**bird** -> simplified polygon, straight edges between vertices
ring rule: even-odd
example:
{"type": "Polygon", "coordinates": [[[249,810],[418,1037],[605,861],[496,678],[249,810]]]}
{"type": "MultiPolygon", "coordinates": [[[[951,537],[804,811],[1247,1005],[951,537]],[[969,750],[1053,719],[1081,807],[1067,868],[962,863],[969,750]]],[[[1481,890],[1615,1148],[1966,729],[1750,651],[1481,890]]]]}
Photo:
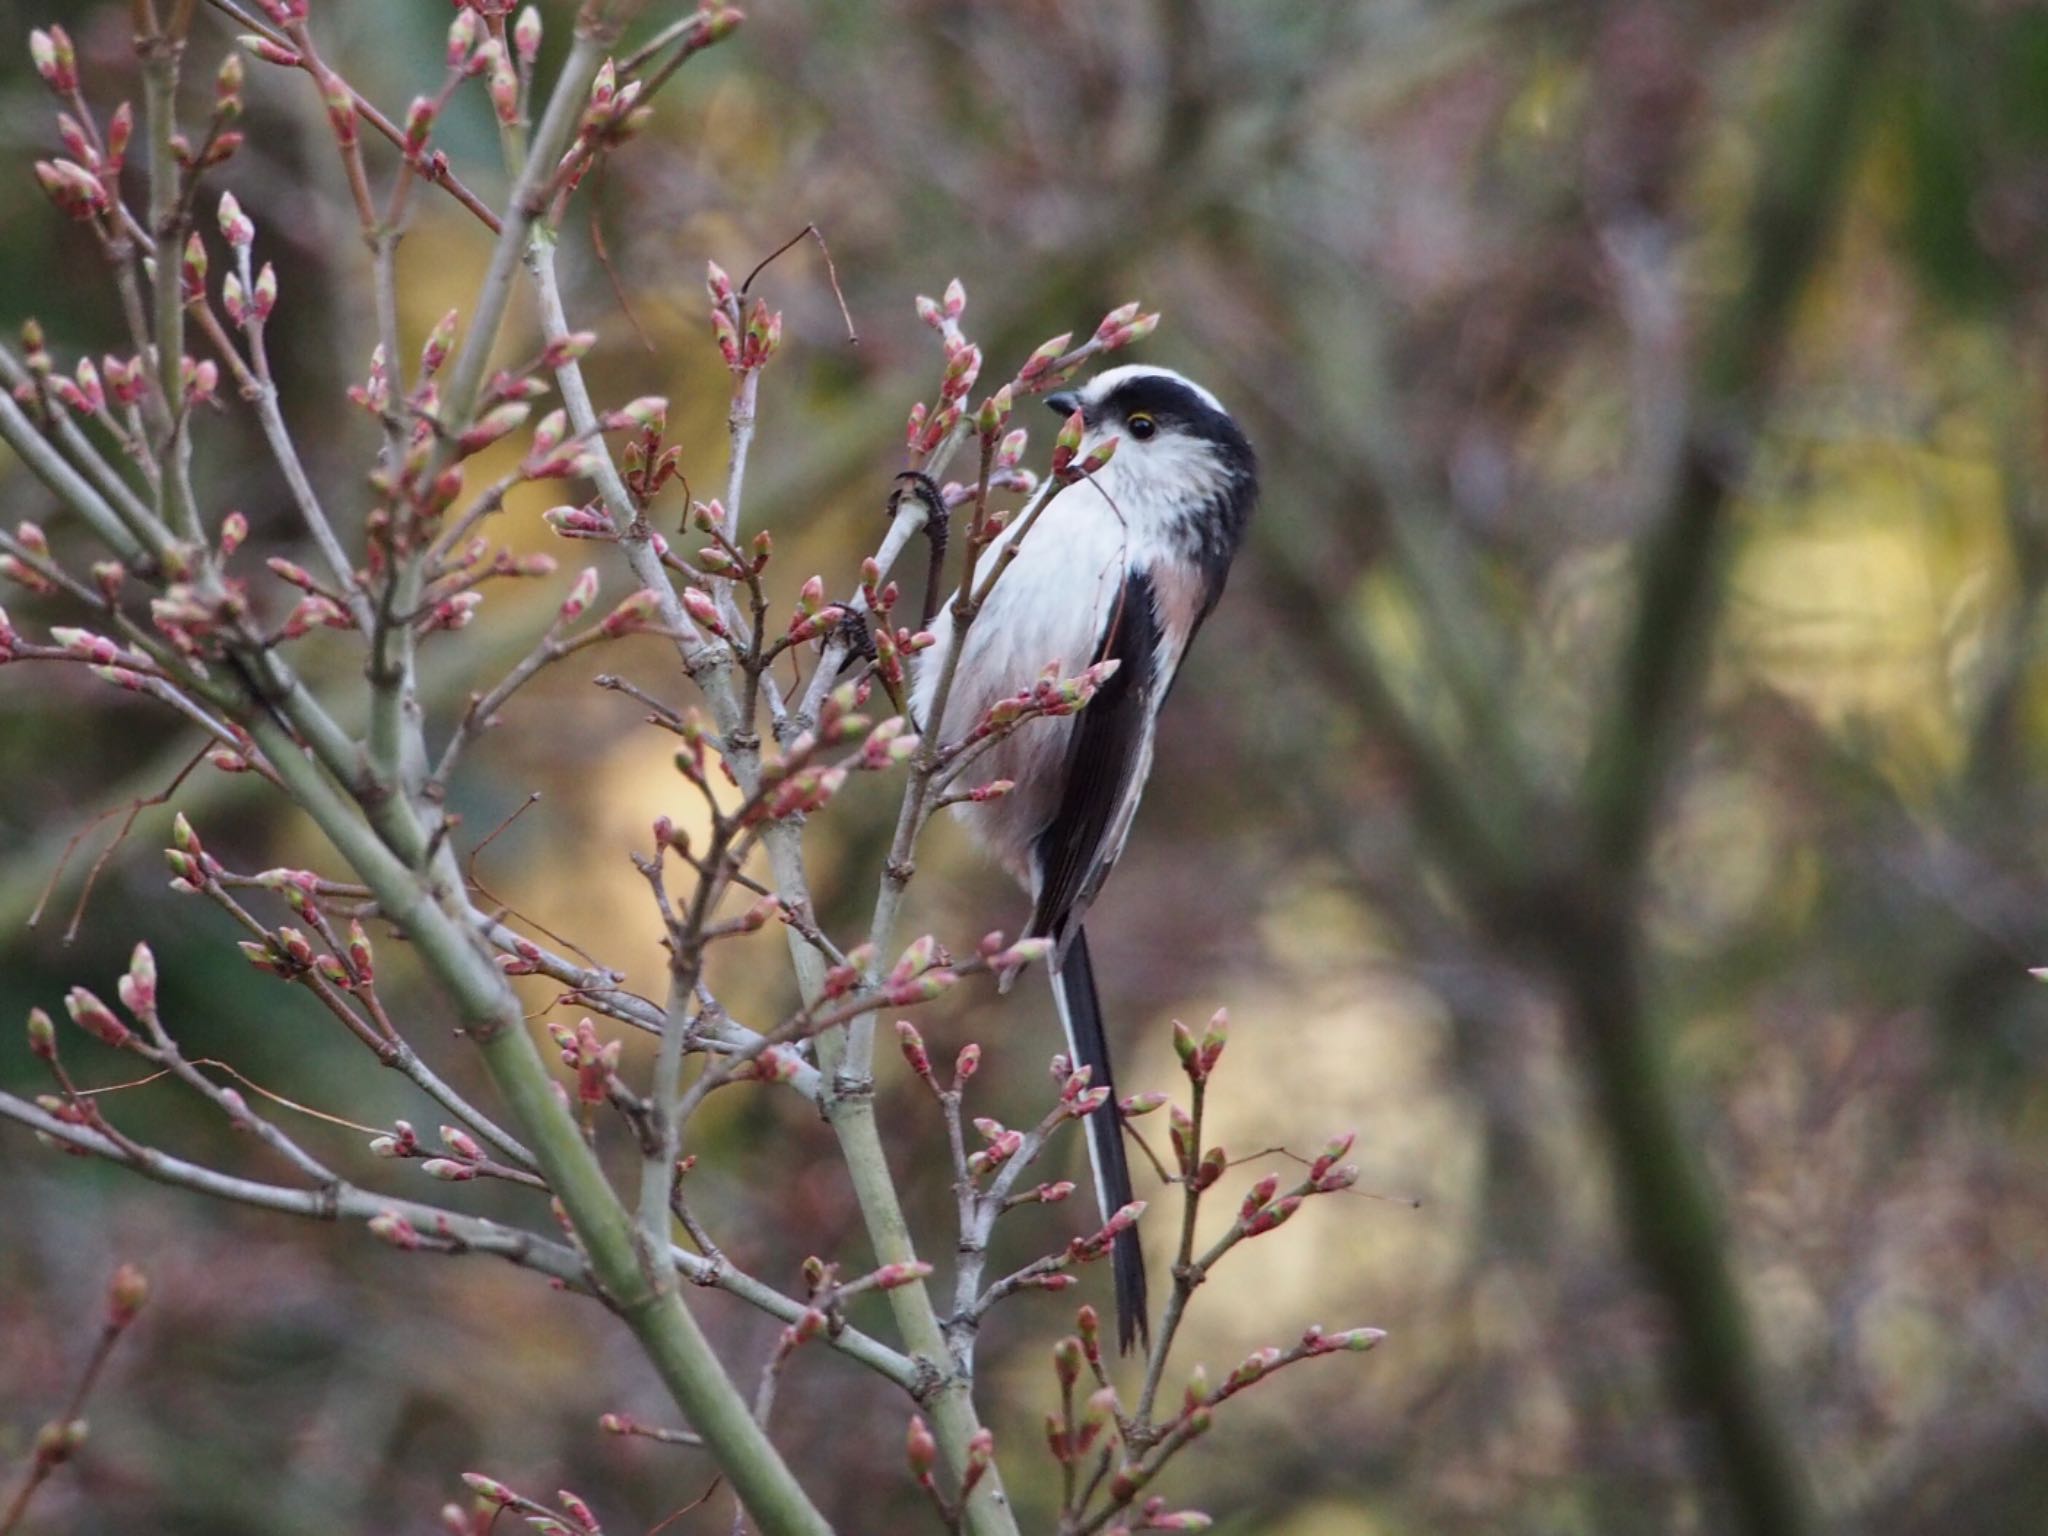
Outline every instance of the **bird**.
{"type": "MultiPolygon", "coordinates": [[[[1083,433],[1076,463],[1118,440],[1106,465],[1055,490],[1033,519],[1015,519],[998,534],[979,565],[990,570],[1012,540],[1023,541],[966,630],[941,721],[931,720],[944,658],[954,645],[953,604],[942,606],[913,682],[911,705],[924,730],[949,740],[974,724],[991,705],[1027,689],[1054,660],[1066,671],[1113,659],[1118,665],[1077,714],[1025,723],[977,760],[976,776],[1013,783],[1001,797],[955,802],[954,813],[1024,890],[1033,905],[1026,936],[1051,940],[1048,967],[1073,1066],[1091,1069],[1090,1086],[1110,1089],[1106,1104],[1089,1117],[1086,1141],[1104,1222],[1134,1199],[1104,1022],[1083,923],[1123,850],[1154,762],[1157,720],[1196,633],[1217,605],[1256,504],[1259,472],[1254,450],[1235,419],[1209,389],[1168,368],[1130,364],[1099,373],[1078,388],[1050,393],[1045,402],[1065,420],[1079,412],[1083,433]]],[[[1112,1257],[1120,1350],[1149,1342],[1146,1277],[1138,1234],[1128,1227],[1114,1238],[1112,1257]]]]}

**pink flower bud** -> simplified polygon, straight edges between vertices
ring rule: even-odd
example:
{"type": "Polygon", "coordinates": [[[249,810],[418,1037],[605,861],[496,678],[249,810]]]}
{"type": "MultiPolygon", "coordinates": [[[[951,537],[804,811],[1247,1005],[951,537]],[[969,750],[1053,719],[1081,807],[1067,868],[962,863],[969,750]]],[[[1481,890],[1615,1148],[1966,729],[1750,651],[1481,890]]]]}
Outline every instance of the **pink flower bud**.
{"type": "Polygon", "coordinates": [[[906,1061],[917,1075],[928,1082],[933,1080],[932,1065],[921,1035],[909,1020],[897,1020],[895,1026],[899,1041],[899,1047],[906,1061]]]}
{"type": "Polygon", "coordinates": [[[1197,1150],[1194,1144],[1194,1126],[1191,1116],[1176,1103],[1169,1106],[1169,1138],[1179,1168],[1183,1174],[1192,1174],[1198,1159],[1197,1150]]]}
{"type": "Polygon", "coordinates": [[[906,1456],[913,1476],[921,1479],[929,1477],[937,1460],[937,1444],[923,1418],[914,1414],[909,1421],[906,1436],[906,1456]]]}
{"type": "Polygon", "coordinates": [[[237,947],[250,967],[269,974],[282,976],[287,973],[269,945],[253,941],[238,941],[237,947]]]}
{"type": "Polygon", "coordinates": [[[35,161],[34,171],[43,190],[66,216],[82,222],[89,221],[110,207],[110,200],[104,185],[91,171],[71,160],[35,161]]]}
{"type": "Polygon", "coordinates": [[[358,139],[355,101],[347,86],[336,77],[330,75],[323,83],[322,94],[331,128],[339,145],[344,149],[352,148],[358,139]]]}
{"type": "Polygon", "coordinates": [[[1357,1164],[1341,1164],[1330,1168],[1314,1178],[1312,1188],[1314,1193],[1322,1194],[1338,1192],[1352,1187],[1357,1182],[1360,1172],[1357,1164]]]}
{"type": "Polygon", "coordinates": [[[1116,347],[1131,344],[1149,337],[1158,327],[1161,317],[1159,313],[1153,312],[1141,316],[1119,332],[1117,339],[1109,345],[1116,347]]]}
{"type": "Polygon", "coordinates": [[[508,126],[515,125],[519,119],[519,82],[510,63],[500,49],[494,58],[487,85],[487,92],[499,121],[508,126]]]}
{"type": "Polygon", "coordinates": [[[1064,422],[1055,439],[1052,464],[1056,474],[1066,469],[1078,453],[1085,430],[1085,424],[1082,412],[1077,409],[1064,422]]]}
{"type": "Polygon", "coordinates": [[[559,617],[564,622],[570,622],[580,617],[595,599],[599,589],[599,576],[595,567],[586,567],[579,574],[559,608],[559,617]]]}
{"type": "Polygon", "coordinates": [[[134,1042],[133,1034],[100,999],[86,988],[73,986],[66,995],[65,1004],[68,1014],[76,1025],[104,1043],[115,1048],[126,1048],[134,1042]]]}
{"type": "Polygon", "coordinates": [[[157,971],[152,952],[146,943],[138,943],[132,953],[130,967],[117,984],[118,995],[124,1007],[139,1018],[148,1018],[155,1013],[157,1005],[157,971]]]}
{"type": "Polygon", "coordinates": [[[86,135],[86,125],[68,113],[57,113],[57,139],[63,143],[63,152],[91,172],[105,172],[100,161],[100,153],[86,135]]]}
{"type": "Polygon", "coordinates": [[[955,1072],[956,1087],[973,1077],[980,1063],[982,1052],[981,1046],[975,1042],[970,1042],[961,1049],[956,1059],[955,1072]]]}
{"type": "Polygon", "coordinates": [[[541,14],[536,6],[528,5],[519,13],[513,29],[514,48],[523,67],[530,69],[536,60],[541,46],[543,32],[541,14]]]}
{"type": "Polygon", "coordinates": [[[232,120],[239,117],[243,109],[241,94],[245,80],[245,67],[239,54],[231,53],[226,56],[216,72],[214,86],[215,108],[224,120],[232,120]]]}
{"type": "Polygon", "coordinates": [[[1330,1351],[1364,1352],[1374,1347],[1386,1337],[1385,1331],[1371,1326],[1346,1330],[1337,1334],[1323,1336],[1323,1345],[1330,1351]]]}
{"type": "Polygon", "coordinates": [[[1355,1132],[1347,1131],[1329,1141],[1311,1166],[1310,1179],[1319,1179],[1341,1158],[1350,1150],[1355,1140],[1355,1132]]]}
{"type": "Polygon", "coordinates": [[[1036,381],[1069,349],[1072,338],[1071,333],[1061,333],[1040,345],[1030,356],[1019,370],[1018,381],[1028,385],[1036,381]]]}
{"type": "Polygon", "coordinates": [[[30,52],[33,66],[49,88],[60,95],[67,95],[77,90],[78,84],[75,52],[69,36],[62,27],[54,24],[46,30],[37,29],[30,32],[30,52]]]}
{"type": "MultiPolygon", "coordinates": [[[[105,406],[105,395],[99,372],[90,358],[81,358],[76,369],[78,387],[90,411],[96,412],[105,406]]],[[[203,274],[204,263],[202,256],[201,269],[203,274]]]]}
{"type": "MultiPolygon", "coordinates": [[[[1013,1129],[995,1128],[986,1149],[969,1157],[967,1163],[970,1173],[978,1178],[1007,1162],[1020,1150],[1023,1144],[1023,1133],[1013,1129]]],[[[995,1122],[988,1122],[992,1128],[995,1122]]]]}
{"type": "Polygon", "coordinates": [[[1279,1181],[1277,1175],[1269,1174],[1259,1180],[1246,1195],[1240,1210],[1240,1220],[1248,1222],[1273,1199],[1277,1191],[1279,1181]]]}
{"type": "Polygon", "coordinates": [[[148,1300],[149,1288],[145,1274],[136,1265],[125,1263],[117,1268],[109,1284],[107,1303],[107,1327],[118,1330],[130,1325],[148,1300]]]}
{"type": "Polygon", "coordinates": [[[50,1015],[41,1008],[31,1008],[27,1020],[27,1036],[30,1053],[35,1059],[53,1063],[57,1057],[57,1047],[55,1027],[50,1015]]]}
{"type": "Polygon", "coordinates": [[[240,34],[237,38],[238,44],[248,52],[268,63],[285,67],[297,67],[302,61],[296,51],[254,34],[240,34]]]}
{"type": "Polygon", "coordinates": [[[126,150],[132,137],[134,114],[130,104],[124,100],[116,109],[109,121],[106,137],[107,154],[104,170],[107,175],[117,175],[124,164],[126,150]]]}
{"type": "MultiPolygon", "coordinates": [[[[1076,1446],[1077,1452],[1085,1454],[1099,1436],[1115,1422],[1118,1408],[1116,1394],[1112,1388],[1105,1387],[1090,1395],[1085,1404],[1076,1446]]],[[[1100,1355],[1093,1307],[1083,1307],[1080,1335],[1085,1356],[1092,1364],[1099,1363],[1100,1355]]]]}
{"type": "Polygon", "coordinates": [[[1218,1009],[1211,1019],[1200,1046],[1199,1062],[1205,1076],[1213,1072],[1228,1040],[1229,1019],[1227,1009],[1218,1009]]]}
{"type": "Polygon", "coordinates": [[[715,261],[707,261],[707,289],[714,304],[722,307],[731,304],[736,298],[735,287],[725,270],[715,261]]]}
{"type": "Polygon", "coordinates": [[[990,969],[999,975],[1009,975],[1030,964],[1043,963],[1051,953],[1054,943],[1049,937],[1041,936],[1021,939],[990,960],[990,969]]]}
{"type": "Polygon", "coordinates": [[[439,1128],[439,1134],[443,1143],[458,1156],[469,1161],[476,1162],[484,1158],[480,1147],[473,1137],[459,1127],[444,1125],[439,1128]]]}
{"type": "Polygon", "coordinates": [[[522,402],[509,402],[492,408],[460,435],[457,441],[459,451],[465,455],[473,454],[518,428],[530,415],[531,407],[522,402]]]}
{"type": "Polygon", "coordinates": [[[435,602],[426,620],[420,627],[422,633],[462,630],[470,625],[483,600],[483,594],[472,590],[455,594],[435,602]]]}
{"type": "Polygon", "coordinates": [[[464,1473],[461,1479],[478,1498],[489,1504],[502,1508],[519,1502],[517,1495],[497,1481],[481,1474],[464,1473]]]}
{"type": "Polygon", "coordinates": [[[1060,1341],[1053,1349],[1053,1361],[1056,1377],[1063,1387],[1072,1387],[1080,1376],[1083,1360],[1081,1342],[1078,1337],[1068,1336],[1060,1341]]]}
{"type": "Polygon", "coordinates": [[[943,959],[943,951],[934,935],[924,934],[914,941],[905,950],[887,975],[889,983],[901,982],[929,969],[943,959]]]}
{"type": "Polygon", "coordinates": [[[982,362],[982,355],[978,347],[968,344],[954,353],[948,362],[942,387],[942,401],[946,403],[958,402],[965,397],[978,377],[982,362]]]}
{"type": "Polygon", "coordinates": [[[1067,1251],[1070,1261],[1083,1263],[1098,1259],[1109,1251],[1118,1235],[1133,1226],[1146,1208],[1146,1201],[1133,1201],[1119,1209],[1098,1231],[1088,1237],[1072,1239],[1067,1251]]]}
{"type": "MultiPolygon", "coordinates": [[[[41,595],[53,594],[58,590],[57,585],[38,571],[11,554],[0,554],[0,576],[19,585],[29,592],[41,595]]],[[[0,633],[0,661],[8,658],[18,637],[10,626],[0,633]]]]}
{"type": "Polygon", "coordinates": [[[873,1272],[873,1281],[876,1289],[891,1290],[929,1277],[933,1272],[933,1265],[925,1261],[912,1261],[885,1265],[873,1272]]]}
{"type": "Polygon", "coordinates": [[[476,46],[483,29],[482,18],[476,10],[464,6],[458,12],[448,29],[444,61],[451,70],[462,68],[471,50],[476,46]]]}
{"type": "Polygon", "coordinates": [[[729,368],[738,369],[742,367],[742,357],[737,326],[723,308],[714,308],[711,313],[712,326],[715,340],[723,359],[729,368]]]}
{"type": "Polygon", "coordinates": [[[184,383],[186,400],[191,403],[202,403],[212,400],[217,388],[219,375],[218,364],[211,359],[197,361],[187,358],[182,360],[181,376],[184,383]]]}
{"type": "Polygon", "coordinates": [[[83,657],[100,664],[112,663],[119,655],[118,649],[111,640],[90,631],[70,626],[53,626],[50,637],[71,654],[83,657]]]}
{"type": "Polygon", "coordinates": [[[1114,456],[1120,444],[1121,438],[1109,438],[1092,450],[1079,466],[1077,472],[1083,476],[1095,474],[1107,466],[1114,456]]]}
{"type": "Polygon", "coordinates": [[[1290,1195],[1261,1209],[1245,1223],[1246,1238],[1259,1236],[1271,1231],[1286,1222],[1300,1207],[1302,1197],[1290,1195]]]}
{"type": "Polygon", "coordinates": [[[360,920],[351,920],[348,938],[348,950],[350,963],[360,983],[367,984],[374,980],[373,950],[360,920]]]}
{"type": "Polygon", "coordinates": [[[318,585],[312,576],[301,567],[294,563],[279,557],[272,557],[266,560],[266,567],[281,579],[294,586],[307,591],[315,591],[318,585]]]}
{"type": "Polygon", "coordinates": [[[541,366],[552,372],[586,357],[597,341],[595,332],[579,331],[565,334],[548,342],[541,355],[541,366]]]}
{"type": "Polygon", "coordinates": [[[246,540],[249,530],[248,520],[242,512],[235,510],[230,512],[223,518],[219,539],[219,553],[224,558],[231,557],[246,540]]]}
{"type": "Polygon", "coordinates": [[[967,1497],[986,1474],[993,1463],[994,1443],[993,1432],[985,1426],[977,1429],[969,1439],[966,1454],[966,1463],[962,1478],[962,1498],[967,1497]]]}
{"type": "Polygon", "coordinates": [[[767,362],[779,346],[782,330],[782,316],[779,311],[771,312],[763,300],[757,299],[747,318],[744,343],[741,349],[740,361],[743,368],[759,368],[767,362]]]}
{"type": "Polygon", "coordinates": [[[984,437],[993,438],[1001,431],[1012,413],[1013,399],[1011,388],[1006,384],[984,402],[977,414],[976,423],[977,431],[984,437]]]}
{"type": "Polygon", "coordinates": [[[1096,340],[1100,341],[1124,327],[1129,325],[1139,316],[1141,305],[1133,300],[1110,311],[1099,324],[1094,334],[1096,340]]]}
{"type": "Polygon", "coordinates": [[[714,635],[724,638],[729,633],[718,613],[717,605],[709,595],[696,588],[687,587],[682,589],[680,598],[687,613],[694,622],[714,635]]]}
{"type": "Polygon", "coordinates": [[[759,899],[736,921],[739,931],[749,933],[758,931],[770,921],[782,915],[783,908],[779,899],[771,894],[759,899]]]}
{"type": "Polygon", "coordinates": [[[535,428],[531,446],[527,458],[529,464],[544,462],[562,442],[567,432],[568,424],[565,411],[557,409],[546,414],[535,428]]]}
{"type": "Polygon", "coordinates": [[[232,192],[222,194],[218,208],[218,224],[223,237],[231,247],[245,249],[254,242],[255,228],[253,222],[243,211],[232,192]]]}
{"type": "Polygon", "coordinates": [[[625,406],[604,414],[600,419],[600,425],[606,432],[632,428],[662,432],[669,401],[663,396],[645,396],[633,400],[625,406]]]}
{"type": "Polygon", "coordinates": [[[560,506],[543,513],[543,521],[561,536],[571,538],[611,538],[616,536],[616,530],[608,514],[593,506],[576,507],[560,506]]]}

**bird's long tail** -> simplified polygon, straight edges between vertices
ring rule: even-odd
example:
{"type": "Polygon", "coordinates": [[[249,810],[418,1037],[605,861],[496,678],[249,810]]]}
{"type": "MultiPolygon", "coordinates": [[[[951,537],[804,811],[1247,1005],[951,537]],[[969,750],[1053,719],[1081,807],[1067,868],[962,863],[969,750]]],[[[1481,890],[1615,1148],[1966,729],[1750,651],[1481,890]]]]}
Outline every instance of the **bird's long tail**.
{"type": "MultiPolygon", "coordinates": [[[[1084,932],[1076,927],[1052,976],[1054,993],[1075,1065],[1092,1068],[1091,1087],[1109,1087],[1109,1101],[1087,1119],[1088,1147],[1101,1211],[1105,1221],[1134,1198],[1101,1010],[1084,932]]],[[[1146,1276],[1142,1251],[1136,1230],[1128,1227],[1114,1239],[1112,1258],[1120,1350],[1128,1354],[1135,1342],[1149,1342],[1146,1276]]]]}

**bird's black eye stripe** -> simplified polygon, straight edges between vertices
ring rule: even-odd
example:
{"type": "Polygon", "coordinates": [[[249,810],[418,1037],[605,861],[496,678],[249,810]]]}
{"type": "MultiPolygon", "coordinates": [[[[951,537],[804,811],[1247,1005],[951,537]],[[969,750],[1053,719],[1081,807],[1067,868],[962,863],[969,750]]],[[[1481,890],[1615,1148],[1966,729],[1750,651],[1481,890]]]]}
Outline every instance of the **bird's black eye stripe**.
{"type": "Polygon", "coordinates": [[[1233,453],[1242,442],[1242,435],[1235,423],[1182,380],[1157,374],[1142,374],[1119,383],[1096,407],[1101,416],[1112,420],[1120,418],[1130,435],[1142,441],[1148,434],[1133,425],[1140,416],[1150,418],[1153,436],[1166,431],[1216,445],[1233,453]]]}

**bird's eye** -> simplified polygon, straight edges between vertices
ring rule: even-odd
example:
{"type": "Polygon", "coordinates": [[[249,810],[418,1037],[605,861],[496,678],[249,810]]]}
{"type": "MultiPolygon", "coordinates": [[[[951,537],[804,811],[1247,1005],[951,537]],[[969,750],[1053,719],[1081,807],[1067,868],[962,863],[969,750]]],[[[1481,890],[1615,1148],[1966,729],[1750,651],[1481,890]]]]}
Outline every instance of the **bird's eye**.
{"type": "Polygon", "coordinates": [[[1126,424],[1131,435],[1139,441],[1145,441],[1154,437],[1158,429],[1157,422],[1152,415],[1140,412],[1129,417],[1126,424]]]}

